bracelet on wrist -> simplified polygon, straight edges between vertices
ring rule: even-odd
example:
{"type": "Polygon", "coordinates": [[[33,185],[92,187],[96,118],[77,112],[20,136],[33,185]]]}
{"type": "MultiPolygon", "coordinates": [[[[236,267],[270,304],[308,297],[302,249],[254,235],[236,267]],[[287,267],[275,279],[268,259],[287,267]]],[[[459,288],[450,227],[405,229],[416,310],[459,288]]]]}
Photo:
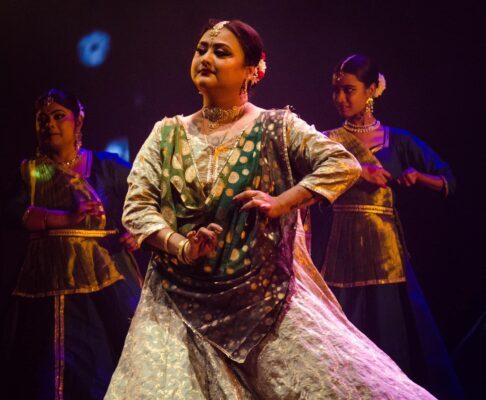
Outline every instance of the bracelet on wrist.
{"type": "Polygon", "coordinates": [[[186,264],[186,261],[184,257],[184,249],[186,245],[189,241],[189,239],[183,239],[185,240],[181,240],[178,244],[176,258],[182,263],[186,264]]]}
{"type": "Polygon", "coordinates": [[[182,252],[182,256],[185,262],[185,264],[189,264],[187,265],[193,264],[193,260],[190,259],[188,255],[188,247],[190,243],[190,241],[188,240],[186,240],[183,246],[182,252]]]}
{"type": "Polygon", "coordinates": [[[166,252],[168,252],[168,247],[169,241],[172,235],[176,233],[176,231],[168,231],[163,237],[162,241],[163,249],[166,252]]]}

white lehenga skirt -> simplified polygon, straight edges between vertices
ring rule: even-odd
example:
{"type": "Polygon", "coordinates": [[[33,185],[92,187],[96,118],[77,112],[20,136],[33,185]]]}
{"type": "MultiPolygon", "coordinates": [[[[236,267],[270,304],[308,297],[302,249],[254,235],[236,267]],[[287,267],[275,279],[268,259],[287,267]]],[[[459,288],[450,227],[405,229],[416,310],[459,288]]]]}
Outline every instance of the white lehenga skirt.
{"type": "Polygon", "coordinates": [[[105,400],[126,399],[168,399],[173,400],[212,399],[216,400],[231,399],[313,399],[403,399],[418,400],[435,399],[432,395],[409,379],[393,361],[348,321],[334,297],[313,265],[306,249],[303,231],[299,230],[296,237],[294,263],[296,281],[295,290],[287,309],[274,330],[257,349],[253,350],[245,364],[239,365],[231,361],[213,346],[188,328],[171,305],[162,288],[152,291],[146,283],[141,300],[130,328],[122,355],[109,387],[105,400]]]}

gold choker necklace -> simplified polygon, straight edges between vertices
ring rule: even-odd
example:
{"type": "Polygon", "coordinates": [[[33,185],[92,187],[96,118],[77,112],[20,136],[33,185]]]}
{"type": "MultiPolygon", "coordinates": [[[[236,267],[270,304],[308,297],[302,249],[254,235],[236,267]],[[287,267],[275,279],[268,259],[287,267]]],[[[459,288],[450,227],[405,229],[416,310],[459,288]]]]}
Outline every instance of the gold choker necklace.
{"type": "Polygon", "coordinates": [[[229,109],[224,109],[217,107],[203,107],[202,111],[202,115],[204,119],[208,120],[209,128],[211,129],[215,129],[224,124],[232,122],[239,118],[243,115],[246,103],[240,106],[234,106],[229,109]]]}
{"type": "Polygon", "coordinates": [[[70,167],[77,163],[81,157],[81,156],[78,152],[75,157],[73,159],[65,161],[57,162],[57,164],[63,166],[70,167]]]}
{"type": "Polygon", "coordinates": [[[80,160],[81,156],[81,152],[79,151],[78,151],[75,156],[75,157],[69,160],[65,161],[57,161],[53,160],[57,165],[65,167],[69,167],[68,168],[74,165],[80,160]]]}
{"type": "Polygon", "coordinates": [[[377,130],[381,125],[380,121],[376,119],[373,123],[365,125],[357,125],[352,123],[347,120],[343,123],[343,128],[352,133],[368,133],[377,130]]]}

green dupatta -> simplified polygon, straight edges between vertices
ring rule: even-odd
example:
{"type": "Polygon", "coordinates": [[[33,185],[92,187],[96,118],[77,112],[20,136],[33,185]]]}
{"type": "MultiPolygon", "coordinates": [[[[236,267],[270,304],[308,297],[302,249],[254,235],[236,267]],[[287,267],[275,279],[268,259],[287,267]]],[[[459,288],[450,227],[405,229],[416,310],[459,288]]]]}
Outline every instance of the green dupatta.
{"type": "Polygon", "coordinates": [[[224,227],[216,251],[195,265],[183,265],[174,257],[162,252],[157,252],[152,260],[155,276],[150,279],[150,285],[162,285],[184,320],[190,328],[203,336],[231,358],[243,363],[249,351],[265,337],[276,321],[287,297],[292,275],[291,269],[293,245],[297,212],[272,220],[257,211],[239,212],[240,206],[232,202],[233,196],[247,189],[255,189],[278,195],[293,185],[285,141],[285,124],[286,110],[263,112],[250,130],[243,133],[234,148],[208,196],[205,197],[182,123],[166,124],[161,130],[161,148],[162,177],[160,185],[161,213],[172,228],[185,235],[191,230],[215,222],[224,227]]]}

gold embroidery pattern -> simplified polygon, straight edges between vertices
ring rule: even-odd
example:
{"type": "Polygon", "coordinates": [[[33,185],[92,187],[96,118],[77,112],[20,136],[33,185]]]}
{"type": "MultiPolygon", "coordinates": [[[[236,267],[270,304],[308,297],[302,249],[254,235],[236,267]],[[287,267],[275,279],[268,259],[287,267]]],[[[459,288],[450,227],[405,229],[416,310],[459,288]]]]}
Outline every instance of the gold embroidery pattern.
{"type": "MultiPolygon", "coordinates": [[[[116,229],[106,229],[106,216],[89,216],[78,224],[59,229],[52,229],[31,233],[25,260],[20,272],[14,295],[32,298],[36,297],[55,296],[76,293],[88,293],[97,291],[116,281],[124,278],[117,268],[111,254],[103,242],[96,240],[118,234],[116,229]]],[[[30,182],[31,204],[39,207],[56,208],[67,210],[77,206],[78,202],[88,200],[98,200],[101,204],[101,199],[87,179],[62,166],[57,165],[43,158],[22,162],[22,175],[25,182],[30,182]]],[[[88,168],[86,176],[90,175],[92,153],[88,152],[88,168]]],[[[115,238],[111,239],[105,243],[115,242],[115,238]]]]}
{"type": "Polygon", "coordinates": [[[65,301],[64,294],[60,296],[54,296],[54,303],[55,311],[54,320],[54,351],[55,373],[55,400],[63,400],[64,382],[64,322],[64,313],[65,301]]]}
{"type": "Polygon", "coordinates": [[[83,294],[96,292],[101,290],[109,286],[118,281],[125,279],[121,274],[116,276],[109,280],[104,281],[100,284],[93,284],[89,286],[85,287],[81,287],[70,289],[62,289],[38,292],[32,292],[16,290],[12,293],[16,296],[32,298],[36,298],[49,296],[53,296],[75,294],[83,294]]]}
{"type": "Polygon", "coordinates": [[[392,284],[406,282],[405,276],[400,278],[380,279],[375,279],[363,281],[358,281],[350,283],[331,282],[325,281],[329,286],[341,288],[359,287],[360,286],[375,285],[392,284]]]}
{"type": "Polygon", "coordinates": [[[341,204],[336,204],[332,206],[333,212],[347,212],[370,213],[394,216],[394,209],[391,207],[372,205],[363,205],[341,204]]]}
{"type": "MultiPolygon", "coordinates": [[[[393,191],[388,187],[370,191],[366,183],[361,179],[349,190],[340,197],[332,206],[333,217],[331,230],[324,262],[321,271],[328,285],[343,288],[361,286],[397,283],[406,281],[404,268],[405,260],[405,251],[403,243],[400,239],[399,219],[393,205],[393,191]]],[[[379,160],[352,134],[341,128],[329,133],[329,137],[343,144],[345,148],[353,154],[360,163],[381,166],[379,160]]],[[[388,145],[388,140],[386,136],[384,146],[388,145]]]]}
{"type": "Polygon", "coordinates": [[[31,239],[36,239],[41,238],[46,236],[63,237],[85,237],[98,238],[105,237],[111,235],[117,234],[119,230],[95,230],[73,229],[53,229],[40,233],[34,233],[30,235],[31,239]]]}

